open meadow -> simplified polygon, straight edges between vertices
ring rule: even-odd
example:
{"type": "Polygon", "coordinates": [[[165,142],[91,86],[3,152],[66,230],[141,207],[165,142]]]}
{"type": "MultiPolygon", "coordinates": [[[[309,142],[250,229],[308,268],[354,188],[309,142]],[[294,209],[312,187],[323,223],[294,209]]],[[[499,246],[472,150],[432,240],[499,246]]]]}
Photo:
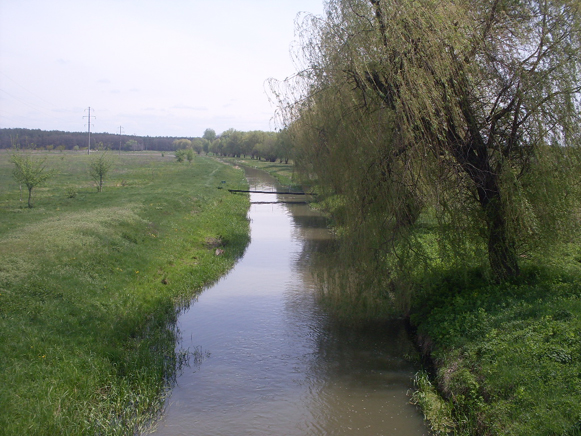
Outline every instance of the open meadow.
{"type": "Polygon", "coordinates": [[[21,193],[13,176],[12,151],[1,151],[0,157],[0,347],[0,427],[6,435],[133,434],[147,427],[163,406],[164,394],[181,365],[187,365],[191,352],[174,353],[178,309],[187,304],[203,286],[217,279],[229,269],[242,254],[248,242],[247,197],[230,195],[227,188],[243,189],[248,185],[242,171],[209,158],[196,156],[192,163],[179,163],[172,157],[156,153],[105,155],[113,162],[100,193],[89,175],[89,161],[97,156],[73,152],[33,153],[33,159],[46,159],[46,166],[55,172],[44,185],[34,188],[32,198],[33,208],[27,208],[27,189],[21,193]]]}

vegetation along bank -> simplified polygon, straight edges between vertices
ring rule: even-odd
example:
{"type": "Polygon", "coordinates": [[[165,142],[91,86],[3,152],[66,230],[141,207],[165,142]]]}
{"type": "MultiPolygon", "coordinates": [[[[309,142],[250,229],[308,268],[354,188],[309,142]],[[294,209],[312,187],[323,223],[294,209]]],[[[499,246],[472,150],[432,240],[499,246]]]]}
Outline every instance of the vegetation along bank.
{"type": "MultiPolygon", "coordinates": [[[[377,285],[376,278],[365,277],[356,270],[370,268],[376,274],[385,276],[388,267],[386,260],[373,264],[360,250],[352,257],[342,252],[330,262],[344,269],[347,260],[358,267],[346,273],[330,270],[326,276],[337,288],[321,296],[333,312],[351,322],[372,317],[407,316],[421,357],[418,365],[423,368],[415,377],[415,391],[410,399],[423,410],[434,435],[577,435],[581,433],[581,245],[577,234],[567,242],[533,257],[522,258],[523,272],[519,277],[500,283],[490,276],[490,271],[484,266],[459,267],[450,262],[437,262],[431,265],[417,265],[412,269],[408,292],[413,295],[405,309],[394,308],[394,295],[385,291],[397,283],[377,285]]],[[[232,159],[237,163],[259,168],[270,173],[284,185],[291,186],[298,181],[293,165],[244,159],[232,159]]],[[[336,196],[331,194],[312,204],[329,214],[334,221],[334,229],[347,248],[356,243],[341,225],[343,210],[334,208],[336,196]]],[[[434,252],[439,228],[426,214],[423,223],[415,232],[423,250],[434,252]]]]}
{"type": "Polygon", "coordinates": [[[347,316],[406,316],[416,329],[428,367],[427,375],[418,375],[419,390],[415,397],[440,433],[491,435],[568,435],[581,433],[581,201],[581,3],[569,0],[461,1],[327,0],[323,17],[304,16],[298,21],[296,55],[304,72],[272,85],[293,149],[297,175],[317,191],[319,206],[329,213],[341,242],[335,269],[330,263],[325,299],[347,316]]]}
{"type": "Polygon", "coordinates": [[[244,189],[248,185],[242,171],[209,158],[197,156],[190,162],[179,163],[171,156],[162,157],[159,153],[104,155],[110,164],[103,180],[91,178],[91,168],[99,167],[100,153],[31,153],[31,158],[37,163],[43,160],[50,177],[32,190],[32,208],[28,207],[26,185],[21,192],[13,174],[12,150],[0,152],[0,368],[0,427],[5,435],[48,435],[133,434],[145,428],[163,406],[164,393],[182,364],[187,364],[188,351],[177,356],[174,352],[176,334],[175,323],[178,311],[205,285],[217,279],[241,256],[248,242],[247,197],[230,195],[227,188],[244,189]]]}

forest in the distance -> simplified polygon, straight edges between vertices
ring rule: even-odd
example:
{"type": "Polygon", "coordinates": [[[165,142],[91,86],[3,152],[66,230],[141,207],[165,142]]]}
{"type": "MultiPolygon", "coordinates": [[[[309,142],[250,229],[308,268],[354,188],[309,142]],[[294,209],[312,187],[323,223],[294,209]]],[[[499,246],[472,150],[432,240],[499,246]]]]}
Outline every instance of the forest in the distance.
{"type": "MultiPolygon", "coordinates": [[[[91,145],[91,150],[138,151],[172,151],[191,148],[197,153],[212,153],[216,155],[238,157],[251,157],[255,159],[263,159],[273,162],[277,160],[287,163],[291,157],[292,144],[286,130],[275,132],[254,131],[244,132],[233,129],[229,129],[219,134],[209,127],[201,137],[157,137],[113,134],[109,133],[91,133],[90,137],[91,145]]],[[[38,129],[10,128],[0,129],[0,149],[16,148],[30,150],[62,151],[67,150],[86,150],[89,145],[89,136],[87,132],[46,131],[38,129]]]]}
{"type": "MultiPolygon", "coordinates": [[[[64,147],[63,149],[71,150],[78,146],[80,149],[88,147],[88,132],[82,132],[48,131],[37,129],[13,128],[4,128],[0,130],[0,149],[5,149],[13,147],[14,143],[18,142],[19,146],[26,149],[33,149],[56,150],[60,147],[64,147]]],[[[152,150],[167,151],[174,150],[173,142],[179,138],[175,137],[157,137],[126,135],[122,135],[107,133],[91,133],[91,148],[96,147],[99,143],[103,144],[104,148],[118,150],[120,145],[122,149],[127,149],[129,143],[135,145],[135,150],[152,150]]]]}

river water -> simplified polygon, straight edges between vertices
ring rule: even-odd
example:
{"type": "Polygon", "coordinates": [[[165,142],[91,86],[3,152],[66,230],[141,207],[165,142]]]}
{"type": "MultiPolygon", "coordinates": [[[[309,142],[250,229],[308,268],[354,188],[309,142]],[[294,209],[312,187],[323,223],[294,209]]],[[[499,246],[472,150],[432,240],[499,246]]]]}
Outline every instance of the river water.
{"type": "MultiPolygon", "coordinates": [[[[166,410],[155,435],[237,436],[242,435],[288,436],[297,435],[428,435],[422,416],[410,403],[406,393],[411,386],[412,367],[403,357],[414,350],[402,325],[395,322],[376,323],[355,327],[345,325],[333,319],[318,302],[316,285],[313,276],[311,257],[330,246],[331,237],[321,216],[300,202],[305,197],[252,193],[250,199],[251,241],[243,257],[228,275],[206,290],[180,316],[178,323],[181,335],[177,350],[189,350],[193,357],[190,365],[182,370],[167,402],[166,410]]],[[[253,190],[275,190],[275,180],[262,172],[247,169],[247,177],[253,190]]]]}

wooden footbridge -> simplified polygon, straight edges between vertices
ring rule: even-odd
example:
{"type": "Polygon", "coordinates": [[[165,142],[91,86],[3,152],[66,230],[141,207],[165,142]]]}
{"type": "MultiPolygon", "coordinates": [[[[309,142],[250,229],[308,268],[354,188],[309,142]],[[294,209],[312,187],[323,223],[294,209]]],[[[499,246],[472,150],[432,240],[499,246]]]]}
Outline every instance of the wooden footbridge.
{"type": "Polygon", "coordinates": [[[228,189],[229,192],[234,193],[253,193],[266,194],[287,195],[317,195],[313,193],[297,192],[273,191],[249,190],[244,190],[228,189]]]}

